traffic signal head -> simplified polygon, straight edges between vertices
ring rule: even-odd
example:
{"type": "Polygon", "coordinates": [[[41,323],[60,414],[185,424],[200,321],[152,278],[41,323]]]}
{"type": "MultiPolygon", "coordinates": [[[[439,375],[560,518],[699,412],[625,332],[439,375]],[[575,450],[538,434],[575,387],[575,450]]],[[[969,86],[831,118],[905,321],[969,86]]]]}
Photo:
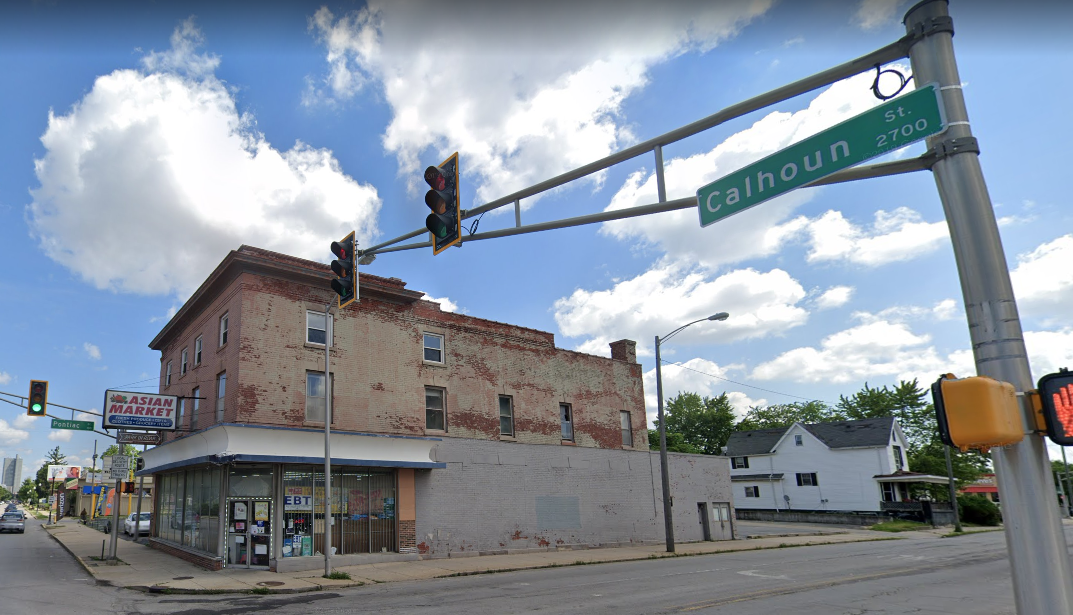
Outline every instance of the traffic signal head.
{"type": "Polygon", "coordinates": [[[1073,373],[1063,367],[1059,372],[1045,375],[1038,382],[1038,392],[1048,436],[1055,443],[1064,446],[1073,445],[1073,373]]]}
{"type": "Polygon", "coordinates": [[[1023,437],[1024,430],[1015,390],[1012,384],[985,377],[973,377],[958,379],[952,374],[945,374],[931,386],[940,439],[946,444],[964,451],[971,449],[987,450],[994,446],[1002,446],[1019,442],[1023,437]]]}
{"type": "Polygon", "coordinates": [[[331,249],[336,258],[331,264],[331,268],[337,278],[332,280],[331,287],[339,295],[338,303],[340,309],[357,300],[357,287],[358,283],[355,265],[355,232],[353,231],[340,241],[332,242],[331,249]]]}
{"type": "Polygon", "coordinates": [[[425,194],[425,202],[431,212],[426,218],[426,227],[433,236],[434,254],[461,242],[461,215],[458,185],[458,156],[457,152],[438,166],[430,166],[426,168],[423,177],[431,189],[425,194]]]}
{"type": "Polygon", "coordinates": [[[45,416],[47,408],[47,399],[48,381],[31,380],[30,384],[29,397],[27,412],[27,416],[45,416]]]}

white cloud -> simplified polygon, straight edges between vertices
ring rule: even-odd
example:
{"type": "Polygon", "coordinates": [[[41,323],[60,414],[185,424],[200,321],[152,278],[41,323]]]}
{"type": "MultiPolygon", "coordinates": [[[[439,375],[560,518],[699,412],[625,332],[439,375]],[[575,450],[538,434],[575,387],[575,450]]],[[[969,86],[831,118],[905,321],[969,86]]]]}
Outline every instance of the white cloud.
{"type": "Polygon", "coordinates": [[[165,316],[155,316],[150,318],[148,322],[153,323],[160,321],[170,321],[173,316],[177,313],[178,306],[172,305],[167,311],[165,316]]]}
{"type": "Polygon", "coordinates": [[[905,320],[912,319],[939,322],[949,320],[964,314],[958,310],[959,303],[952,299],[945,299],[938,302],[933,307],[911,306],[900,306],[896,305],[882,310],[874,314],[866,312],[855,312],[853,316],[866,323],[888,321],[904,322],[905,320]]]}
{"type": "Polygon", "coordinates": [[[29,416],[25,414],[18,414],[14,420],[14,426],[20,429],[31,429],[40,418],[41,417],[29,416]]]}
{"type": "Polygon", "coordinates": [[[860,0],[857,10],[852,20],[854,24],[866,30],[871,30],[886,26],[894,22],[897,8],[905,0],[860,0]]]}
{"type": "Polygon", "coordinates": [[[377,235],[376,217],[381,203],[375,189],[344,174],[331,152],[298,142],[286,152],[276,149],[257,131],[254,117],[239,112],[227,86],[212,74],[216,58],[193,53],[201,35],[188,21],[177,28],[171,51],[145,56],[146,71],[118,70],[96,79],[90,91],[65,114],[49,113],[47,131],[40,137],[46,153],[34,163],[40,187],[31,191],[34,202],[28,206],[29,227],[47,255],[97,287],[142,294],[175,293],[185,299],[229,251],[244,243],[316,260],[326,260],[325,245],[354,228],[361,243],[377,235]],[[165,251],[144,249],[144,237],[184,236],[165,251]]]}
{"type": "Polygon", "coordinates": [[[855,264],[867,266],[876,266],[892,262],[909,260],[934,250],[947,240],[949,235],[945,221],[932,223],[922,222],[918,213],[905,207],[900,207],[892,212],[880,210],[875,213],[875,221],[871,229],[864,229],[845,219],[839,211],[828,211],[818,218],[810,221],[808,232],[811,237],[811,249],[808,255],[808,262],[843,260],[855,264]]]}
{"type": "Polygon", "coordinates": [[[12,426],[4,419],[0,419],[0,444],[11,445],[17,444],[29,438],[29,432],[12,426]]]}
{"type": "MultiPolygon", "coordinates": [[[[726,392],[738,418],[744,417],[750,406],[768,404],[766,398],[754,399],[739,391],[729,390],[738,385],[725,382],[720,378],[727,378],[730,369],[741,369],[740,365],[723,366],[701,358],[693,358],[678,365],[668,364],[665,360],[662,370],[663,391],[665,401],[681,392],[690,392],[709,397],[717,397],[726,392]]],[[[643,374],[646,407],[649,426],[654,426],[658,413],[656,388],[656,374],[654,368],[643,374]]]]}
{"type": "Polygon", "coordinates": [[[466,313],[466,310],[460,310],[457,304],[447,297],[440,298],[436,298],[429,296],[423,298],[428,301],[434,302],[439,304],[441,311],[450,312],[466,313]]]}
{"type": "Polygon", "coordinates": [[[1028,352],[1033,375],[1037,379],[1044,374],[1055,372],[1062,367],[1073,369],[1073,328],[1065,328],[1058,331],[1028,331],[1024,333],[1026,348],[1028,352]]]}
{"type": "MultiPolygon", "coordinates": [[[[311,86],[307,103],[343,101],[372,83],[381,89],[394,114],[382,140],[386,149],[398,157],[401,176],[413,178],[411,186],[416,188],[419,159],[437,160],[458,149],[462,155],[464,175],[477,184],[473,202],[485,202],[605,156],[633,138],[621,114],[623,100],[646,83],[649,67],[685,52],[709,50],[771,7],[770,0],[727,2],[650,2],[627,0],[615,3],[494,3],[461,0],[444,11],[440,2],[370,2],[367,7],[337,18],[324,6],[310,21],[310,29],[327,50],[328,75],[311,86]]],[[[599,184],[603,174],[589,178],[599,184]]]]}
{"type": "MultiPolygon", "coordinates": [[[[818,195],[827,188],[797,190],[703,228],[699,226],[696,208],[691,208],[645,217],[642,225],[635,218],[604,223],[600,231],[622,240],[657,246],[671,258],[711,267],[774,254],[789,240],[803,237],[822,238],[827,235],[812,228],[823,221],[802,217],[787,220],[795,208],[818,195]]],[[[881,103],[870,92],[871,75],[860,75],[832,85],[817,95],[806,108],[796,112],[770,112],[748,128],[729,137],[710,151],[665,162],[665,178],[668,200],[694,195],[697,188],[881,103]]],[[[615,210],[657,202],[655,171],[644,169],[631,174],[613,197],[606,210],[615,210]]],[[[877,220],[876,233],[865,233],[847,223],[843,225],[847,238],[859,243],[871,239],[884,243],[873,235],[898,231],[919,232],[928,230],[915,227],[903,229],[908,214],[899,210],[894,214],[882,214],[877,220]]],[[[860,248],[864,255],[871,255],[886,244],[860,248]]],[[[856,254],[850,242],[845,257],[856,254]]],[[[842,216],[829,211],[828,216],[842,216]]]]}
{"type": "MultiPolygon", "coordinates": [[[[713,279],[703,272],[687,270],[673,263],[655,266],[637,277],[619,282],[610,289],[597,291],[575,290],[571,296],[557,300],[554,306],[556,321],[563,336],[588,338],[578,346],[578,351],[609,356],[608,342],[626,337],[638,341],[638,355],[654,355],[654,335],[665,335],[683,324],[723,311],[731,315],[726,321],[697,324],[674,340],[674,345],[729,342],[778,334],[805,322],[809,313],[797,305],[806,295],[800,284],[783,270],[775,269],[765,273],[749,269],[731,271],[713,279]]],[[[665,356],[674,352],[673,346],[662,350],[665,356]]]]}
{"type": "Polygon", "coordinates": [[[849,301],[854,291],[854,287],[844,286],[835,286],[822,293],[815,301],[816,309],[828,309],[840,307],[849,301]]]}
{"type": "Polygon", "coordinates": [[[47,436],[50,441],[59,442],[69,442],[72,437],[72,432],[69,430],[51,430],[47,436]]]}
{"type": "Polygon", "coordinates": [[[88,342],[83,343],[83,347],[88,357],[93,360],[101,360],[101,354],[98,346],[95,345],[88,342]]]}
{"type": "Polygon", "coordinates": [[[1017,256],[1018,266],[1010,273],[1019,309],[1027,315],[1055,314],[1063,315],[1068,313],[1068,306],[1073,305],[1073,234],[1068,234],[1041,245],[1032,251],[1017,256]]]}
{"type": "Polygon", "coordinates": [[[800,347],[785,352],[753,369],[750,377],[762,380],[780,379],[801,382],[823,382],[842,383],[881,379],[933,381],[940,373],[976,374],[970,350],[958,350],[943,356],[932,346],[929,334],[915,334],[907,324],[898,320],[910,316],[921,315],[915,310],[906,310],[901,313],[893,309],[885,317],[864,313],[854,314],[862,323],[823,338],[818,347],[800,347]]]}
{"type": "Polygon", "coordinates": [[[7,385],[12,381],[12,377],[9,373],[0,371],[0,385],[7,385]]]}

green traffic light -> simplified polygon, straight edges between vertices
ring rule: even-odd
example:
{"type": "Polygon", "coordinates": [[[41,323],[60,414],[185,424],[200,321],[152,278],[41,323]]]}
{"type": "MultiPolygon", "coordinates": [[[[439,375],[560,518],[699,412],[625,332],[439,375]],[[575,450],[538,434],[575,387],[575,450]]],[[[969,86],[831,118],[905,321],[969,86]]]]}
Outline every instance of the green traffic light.
{"type": "Polygon", "coordinates": [[[36,412],[41,412],[42,408],[41,404],[36,403],[32,405],[32,410],[36,412]]]}

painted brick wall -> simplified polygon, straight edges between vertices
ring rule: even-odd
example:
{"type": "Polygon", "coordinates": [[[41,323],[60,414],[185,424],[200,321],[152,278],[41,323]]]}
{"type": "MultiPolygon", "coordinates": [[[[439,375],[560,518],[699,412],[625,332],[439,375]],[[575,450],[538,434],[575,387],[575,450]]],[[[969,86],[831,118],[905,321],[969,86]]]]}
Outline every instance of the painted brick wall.
{"type": "MultiPolygon", "coordinates": [[[[468,551],[495,552],[516,549],[551,549],[569,546],[609,546],[664,541],[659,458],[656,452],[505,443],[476,440],[446,439],[433,450],[437,461],[446,461],[448,468],[416,471],[417,552],[433,557],[468,551]]],[[[679,541],[700,540],[696,502],[730,502],[729,462],[725,457],[675,454],[669,455],[676,537],[679,541]]]]}

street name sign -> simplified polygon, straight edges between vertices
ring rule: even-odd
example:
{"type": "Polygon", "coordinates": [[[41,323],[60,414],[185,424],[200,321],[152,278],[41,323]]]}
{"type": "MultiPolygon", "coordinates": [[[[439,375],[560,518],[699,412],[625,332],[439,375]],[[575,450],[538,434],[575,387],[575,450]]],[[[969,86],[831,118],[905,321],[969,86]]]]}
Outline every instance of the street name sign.
{"type": "Polygon", "coordinates": [[[51,429],[62,429],[73,430],[94,431],[95,423],[91,421],[81,421],[57,419],[53,418],[51,424],[51,429]]]}
{"type": "Polygon", "coordinates": [[[801,141],[700,188],[697,192],[700,225],[704,227],[732,215],[832,174],[946,130],[946,124],[937,84],[929,83],[801,141]]]}
{"type": "Polygon", "coordinates": [[[162,434],[158,433],[128,432],[120,430],[117,434],[117,443],[122,444],[132,444],[159,445],[162,441],[162,434]]]}

